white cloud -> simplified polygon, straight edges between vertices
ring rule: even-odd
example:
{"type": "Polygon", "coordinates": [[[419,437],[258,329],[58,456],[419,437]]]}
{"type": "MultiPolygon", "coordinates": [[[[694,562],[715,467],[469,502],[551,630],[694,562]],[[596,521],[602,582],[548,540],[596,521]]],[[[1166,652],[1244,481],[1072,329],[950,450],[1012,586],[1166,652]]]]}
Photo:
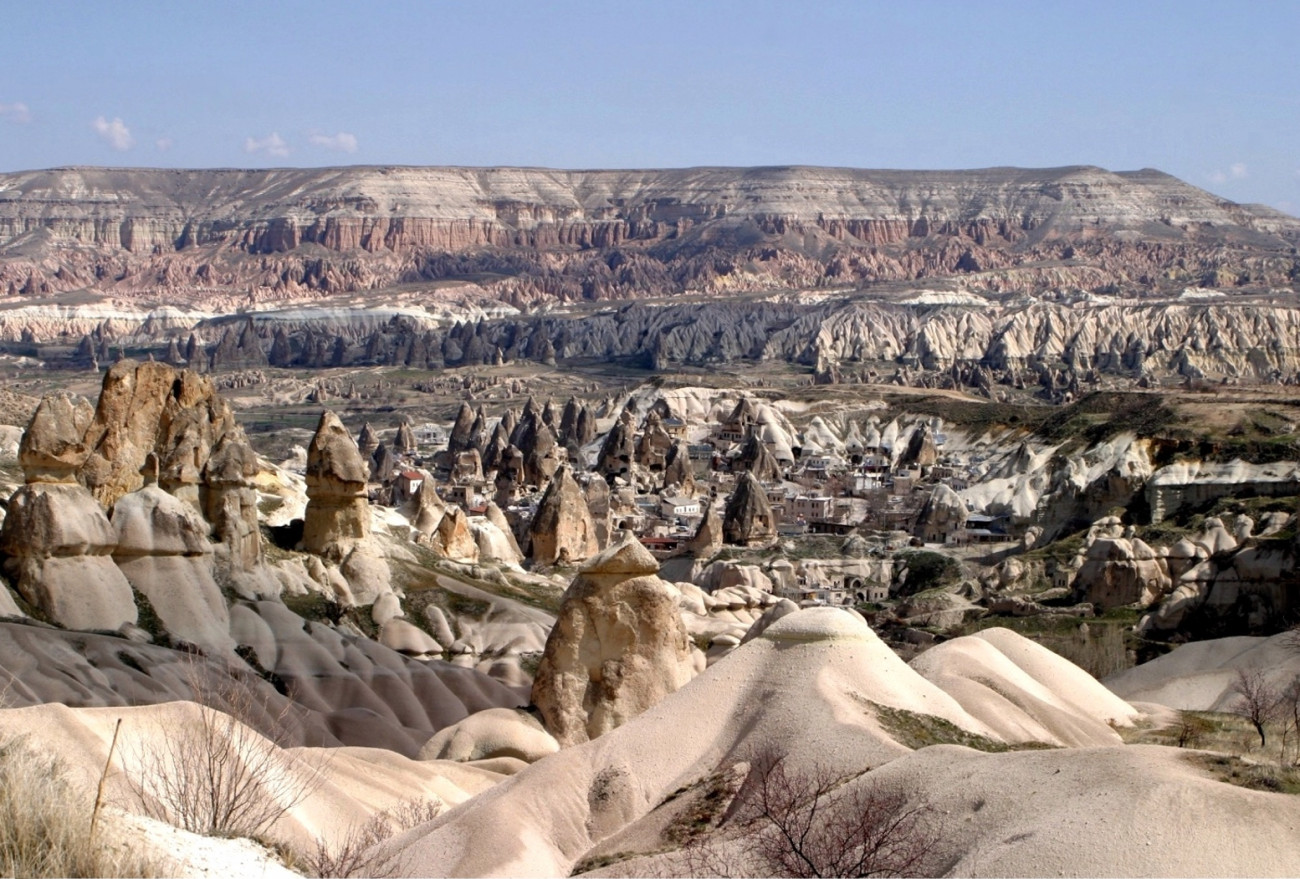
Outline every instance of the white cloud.
{"type": "Polygon", "coordinates": [[[1209,179],[1215,183],[1224,183],[1230,180],[1240,180],[1248,177],[1248,170],[1246,164],[1241,162],[1237,162],[1230,165],[1226,171],[1222,170],[1215,170],[1209,174],[1209,179]]]}
{"type": "Polygon", "coordinates": [[[155,145],[159,151],[165,151],[170,150],[174,143],[173,139],[169,137],[163,137],[156,140],[155,145]]]}
{"type": "Polygon", "coordinates": [[[246,152],[251,153],[263,152],[272,157],[285,157],[289,155],[290,148],[287,142],[276,132],[272,132],[268,137],[259,140],[251,137],[246,139],[244,148],[246,152]]]}
{"type": "Polygon", "coordinates": [[[29,122],[31,118],[29,109],[25,103],[21,102],[15,102],[8,104],[0,103],[0,118],[4,118],[12,122],[21,124],[29,122]]]}
{"type": "Polygon", "coordinates": [[[348,153],[355,153],[358,145],[356,136],[346,132],[340,132],[332,136],[318,133],[311,134],[309,139],[312,144],[331,150],[348,153]]]}
{"type": "Polygon", "coordinates": [[[109,121],[102,116],[98,116],[91,125],[98,135],[115,150],[122,151],[130,149],[136,143],[129,130],[120,118],[115,118],[109,121]]]}

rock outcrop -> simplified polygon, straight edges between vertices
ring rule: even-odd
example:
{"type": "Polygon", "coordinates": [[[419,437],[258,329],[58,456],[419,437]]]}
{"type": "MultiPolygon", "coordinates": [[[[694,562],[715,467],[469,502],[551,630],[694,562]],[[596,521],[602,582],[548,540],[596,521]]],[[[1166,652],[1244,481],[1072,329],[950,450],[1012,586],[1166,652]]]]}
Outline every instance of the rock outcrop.
{"type": "Polygon", "coordinates": [[[572,563],[590,557],[599,551],[595,527],[585,498],[568,467],[562,467],[556,474],[540,503],[529,528],[530,556],[538,564],[572,563]]]}
{"type": "Polygon", "coordinates": [[[104,512],[87,489],[75,480],[89,453],[82,438],[90,422],[90,404],[63,394],[41,400],[21,441],[19,458],[27,482],[10,497],[0,536],[0,551],[6,556],[5,565],[22,597],[55,623],[72,629],[115,630],[138,620],[137,611],[129,584],[111,558],[118,537],[104,512]]]}
{"type": "Polygon", "coordinates": [[[366,491],[368,468],[350,434],[335,414],[327,410],[322,413],[318,427],[309,447],[306,477],[308,500],[303,529],[302,547],[305,551],[339,560],[357,543],[366,539],[370,532],[370,512],[366,491]]]}
{"type": "Polygon", "coordinates": [[[742,546],[761,545],[776,538],[775,520],[764,489],[752,473],[746,472],[738,478],[736,486],[728,500],[723,518],[723,536],[726,542],[742,546]]]}
{"type": "Polygon", "coordinates": [[[174,640],[197,646],[210,655],[232,654],[235,644],[229,632],[229,615],[226,602],[213,576],[212,549],[207,537],[208,525],[192,507],[153,484],[119,498],[111,511],[116,543],[112,558],[131,585],[146,597],[162,625],[174,640]]]}
{"type": "Polygon", "coordinates": [[[694,674],[690,642],[679,612],[679,592],[657,576],[659,563],[630,535],[589,561],[566,591],[534,682],[531,699],[541,712],[547,729],[563,747],[579,744],[614,729],[649,708],[685,684],[694,674]]]}

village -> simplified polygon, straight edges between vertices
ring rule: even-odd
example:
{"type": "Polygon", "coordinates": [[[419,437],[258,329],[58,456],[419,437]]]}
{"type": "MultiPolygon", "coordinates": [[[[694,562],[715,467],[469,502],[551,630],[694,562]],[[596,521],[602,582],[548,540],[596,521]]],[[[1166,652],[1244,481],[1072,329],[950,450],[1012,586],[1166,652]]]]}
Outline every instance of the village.
{"type": "Polygon", "coordinates": [[[491,504],[503,513],[523,555],[535,566],[578,562],[584,554],[561,535],[532,540],[535,522],[573,520],[572,510],[540,515],[543,506],[570,503],[556,487],[565,478],[573,479],[592,522],[594,546],[601,549],[620,533],[631,532],[670,571],[687,580],[727,546],[752,550],[775,547],[795,548],[808,537],[842,538],[837,552],[815,558],[776,559],[769,567],[771,592],[804,605],[862,605],[887,601],[899,586],[894,553],[923,545],[957,551],[966,546],[1018,540],[1008,519],[970,511],[957,493],[967,487],[974,461],[946,452],[941,420],[934,418],[901,428],[895,420],[882,428],[874,418],[840,442],[818,418],[798,433],[768,403],[743,395],[729,412],[712,421],[683,417],[661,398],[641,416],[630,399],[602,435],[590,406],[572,397],[561,409],[529,399],[522,411],[506,409],[497,420],[463,402],[453,425],[400,423],[386,443],[368,422],[355,439],[370,468],[370,502],[396,507],[415,502],[432,486],[441,503],[460,508],[468,517],[485,516],[491,504]]]}

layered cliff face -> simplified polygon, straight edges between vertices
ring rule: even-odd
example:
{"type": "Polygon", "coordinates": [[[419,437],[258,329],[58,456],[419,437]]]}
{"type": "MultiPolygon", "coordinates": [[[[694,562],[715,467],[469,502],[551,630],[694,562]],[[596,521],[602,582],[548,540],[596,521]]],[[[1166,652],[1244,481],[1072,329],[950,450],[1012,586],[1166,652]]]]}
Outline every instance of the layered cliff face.
{"type": "Polygon", "coordinates": [[[716,293],[979,274],[993,290],[1172,282],[1279,284],[1294,278],[1300,221],[1262,208],[1233,204],[1156,171],[1115,173],[1092,167],[929,172],[791,168],[710,168],[640,171],[566,171],[512,168],[360,168],[203,171],[77,168],[0,175],[0,289],[11,294],[41,295],[87,287],[123,295],[149,295],[163,289],[195,301],[237,289],[259,300],[351,291],[493,273],[492,294],[517,305],[539,302],[663,295],[691,291],[716,293]]]}

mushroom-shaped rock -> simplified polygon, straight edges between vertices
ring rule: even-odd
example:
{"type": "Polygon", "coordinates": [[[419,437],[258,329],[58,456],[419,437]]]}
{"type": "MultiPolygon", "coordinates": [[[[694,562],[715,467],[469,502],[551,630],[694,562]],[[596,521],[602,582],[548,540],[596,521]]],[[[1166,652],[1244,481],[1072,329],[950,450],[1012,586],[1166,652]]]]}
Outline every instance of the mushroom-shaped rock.
{"type": "Polygon", "coordinates": [[[257,456],[239,429],[226,433],[219,441],[207,463],[203,478],[207,488],[204,498],[204,511],[216,539],[229,547],[231,565],[238,571],[249,572],[262,563],[261,542],[257,510],[258,497],[254,482],[259,470],[257,456]]]}
{"type": "Polygon", "coordinates": [[[187,504],[153,484],[120,497],[112,509],[112,523],[117,533],[113,559],[132,586],[147,598],[163,627],[174,638],[215,654],[231,653],[235,645],[229,631],[229,610],[213,575],[211,546],[207,538],[207,523],[187,504]]]}
{"type": "Polygon", "coordinates": [[[84,441],[85,433],[94,417],[94,409],[86,399],[65,394],[57,394],[43,398],[34,413],[20,442],[19,459],[27,482],[74,482],[76,471],[84,464],[89,453],[84,441]]]}
{"type": "Polygon", "coordinates": [[[355,443],[342,423],[333,412],[324,411],[309,448],[306,478],[308,499],[303,530],[302,546],[305,551],[340,559],[355,543],[367,538],[370,530],[369,504],[365,493],[368,474],[367,467],[355,443]]]}
{"type": "Polygon", "coordinates": [[[360,452],[364,457],[369,458],[376,451],[380,444],[379,436],[368,421],[363,426],[357,438],[357,444],[360,452]]]}
{"type": "Polygon", "coordinates": [[[399,454],[406,455],[414,454],[417,450],[418,446],[413,431],[408,423],[402,422],[398,427],[394,441],[394,448],[399,454]]]}
{"type": "Polygon", "coordinates": [[[567,466],[559,469],[543,497],[529,529],[532,559],[540,564],[552,564],[562,561],[576,561],[590,557],[598,551],[595,528],[585,498],[567,466]]]}
{"type": "Polygon", "coordinates": [[[587,561],[564,595],[556,624],[550,633],[532,690],[532,701],[541,711],[547,728],[563,746],[578,744],[614,729],[649,708],[685,684],[694,674],[691,643],[679,612],[680,592],[657,576],[658,563],[640,543],[630,536],[587,561]]]}
{"type": "Polygon", "coordinates": [[[5,563],[21,595],[57,623],[71,629],[112,630],[137,621],[137,611],[129,583],[109,556],[116,545],[116,531],[92,495],[79,484],[32,483],[19,488],[10,499],[0,538],[0,551],[9,557],[5,563]]]}
{"type": "Polygon", "coordinates": [[[727,503],[723,521],[723,535],[726,542],[743,546],[763,544],[774,539],[776,535],[774,518],[764,490],[753,474],[747,472],[741,476],[727,503]]]}

